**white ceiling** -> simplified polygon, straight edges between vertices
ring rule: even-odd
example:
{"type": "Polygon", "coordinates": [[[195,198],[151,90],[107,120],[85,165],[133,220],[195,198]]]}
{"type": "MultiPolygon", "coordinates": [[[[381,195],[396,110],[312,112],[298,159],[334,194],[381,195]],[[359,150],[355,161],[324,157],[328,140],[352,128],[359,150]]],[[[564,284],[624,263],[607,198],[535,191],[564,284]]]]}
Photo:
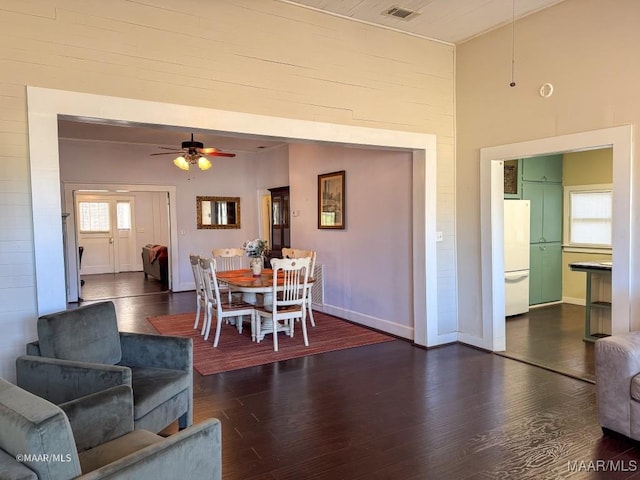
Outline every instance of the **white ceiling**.
{"type": "Polygon", "coordinates": [[[286,3],[302,6],[372,24],[379,25],[406,32],[423,37],[453,44],[458,44],[494,29],[512,22],[514,17],[518,19],[561,2],[563,0],[279,0],[286,3]],[[384,14],[393,7],[418,12],[405,20],[384,14]]]}
{"type": "MultiPolygon", "coordinates": [[[[371,24],[375,24],[427,38],[453,44],[460,43],[486,32],[512,22],[515,15],[517,19],[559,3],[564,0],[294,0],[279,0],[283,2],[371,24]],[[417,12],[406,20],[384,15],[392,6],[417,12]]],[[[88,119],[65,119],[59,121],[59,137],[65,139],[77,139],[101,142],[116,142],[150,145],[150,153],[161,152],[158,146],[179,148],[182,142],[190,139],[190,134],[194,133],[195,140],[204,143],[205,147],[214,147],[224,151],[236,153],[253,153],[282,144],[281,140],[250,137],[220,135],[168,127],[122,124],[108,124],[88,119]]]]}

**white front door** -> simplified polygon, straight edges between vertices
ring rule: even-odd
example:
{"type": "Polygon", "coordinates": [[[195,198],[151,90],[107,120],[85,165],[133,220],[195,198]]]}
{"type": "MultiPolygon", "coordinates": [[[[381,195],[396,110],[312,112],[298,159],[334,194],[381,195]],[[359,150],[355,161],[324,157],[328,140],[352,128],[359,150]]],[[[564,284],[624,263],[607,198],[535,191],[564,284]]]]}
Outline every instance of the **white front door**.
{"type": "Polygon", "coordinates": [[[78,243],[82,251],[80,274],[84,275],[91,274],[114,273],[133,270],[135,265],[133,256],[135,241],[135,234],[133,228],[133,197],[124,197],[89,195],[77,195],[76,204],[78,235],[78,243]]]}

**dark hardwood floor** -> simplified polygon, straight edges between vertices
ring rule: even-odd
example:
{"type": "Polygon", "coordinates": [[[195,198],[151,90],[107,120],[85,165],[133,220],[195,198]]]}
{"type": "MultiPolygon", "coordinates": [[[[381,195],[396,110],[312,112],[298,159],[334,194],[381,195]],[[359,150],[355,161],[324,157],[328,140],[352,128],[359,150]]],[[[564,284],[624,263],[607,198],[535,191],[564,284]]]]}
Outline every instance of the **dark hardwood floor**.
{"type": "Polygon", "coordinates": [[[124,273],[110,274],[81,275],[81,279],[83,282],[80,293],[81,298],[86,301],[152,294],[168,291],[168,287],[149,275],[146,279],[143,272],[122,272],[124,273]]]}
{"type": "MultiPolygon", "coordinates": [[[[258,480],[343,479],[347,480],[396,479],[517,479],[602,478],[639,479],[640,449],[634,442],[616,437],[603,437],[596,419],[595,394],[593,384],[508,358],[458,344],[425,350],[400,339],[391,342],[313,356],[204,377],[194,372],[194,415],[196,423],[212,416],[221,419],[223,426],[223,479],[228,480],[258,480]]],[[[121,330],[156,333],[146,320],[147,316],[194,311],[195,299],[193,292],[184,292],[114,298],[121,330]]],[[[174,423],[164,433],[171,434],[178,428],[174,423]]]]}
{"type": "Polygon", "coordinates": [[[506,318],[506,350],[503,354],[508,357],[523,361],[591,382],[595,382],[594,344],[590,342],[584,342],[585,307],[568,304],[555,304],[531,309],[528,313],[506,318]]]}

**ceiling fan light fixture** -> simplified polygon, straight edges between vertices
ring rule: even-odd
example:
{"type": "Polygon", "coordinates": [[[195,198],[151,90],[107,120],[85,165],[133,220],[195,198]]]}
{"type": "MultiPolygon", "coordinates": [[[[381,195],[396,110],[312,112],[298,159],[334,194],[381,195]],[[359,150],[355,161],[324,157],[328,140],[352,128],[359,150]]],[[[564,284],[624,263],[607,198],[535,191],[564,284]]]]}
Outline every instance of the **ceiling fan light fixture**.
{"type": "Polygon", "coordinates": [[[198,167],[202,170],[206,170],[212,167],[212,164],[206,157],[202,156],[197,159],[198,167]]]}
{"type": "Polygon", "coordinates": [[[189,169],[190,164],[189,163],[183,156],[180,156],[173,160],[174,165],[183,170],[188,171],[189,169]]]}

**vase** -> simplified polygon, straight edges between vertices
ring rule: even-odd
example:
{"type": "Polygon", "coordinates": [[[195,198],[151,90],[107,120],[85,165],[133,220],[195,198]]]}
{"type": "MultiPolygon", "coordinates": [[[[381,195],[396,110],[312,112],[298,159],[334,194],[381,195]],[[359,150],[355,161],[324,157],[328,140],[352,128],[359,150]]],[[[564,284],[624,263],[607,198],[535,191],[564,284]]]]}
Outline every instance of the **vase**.
{"type": "Polygon", "coordinates": [[[261,257],[256,257],[251,259],[250,264],[253,276],[258,277],[262,274],[263,261],[261,257]]]}

